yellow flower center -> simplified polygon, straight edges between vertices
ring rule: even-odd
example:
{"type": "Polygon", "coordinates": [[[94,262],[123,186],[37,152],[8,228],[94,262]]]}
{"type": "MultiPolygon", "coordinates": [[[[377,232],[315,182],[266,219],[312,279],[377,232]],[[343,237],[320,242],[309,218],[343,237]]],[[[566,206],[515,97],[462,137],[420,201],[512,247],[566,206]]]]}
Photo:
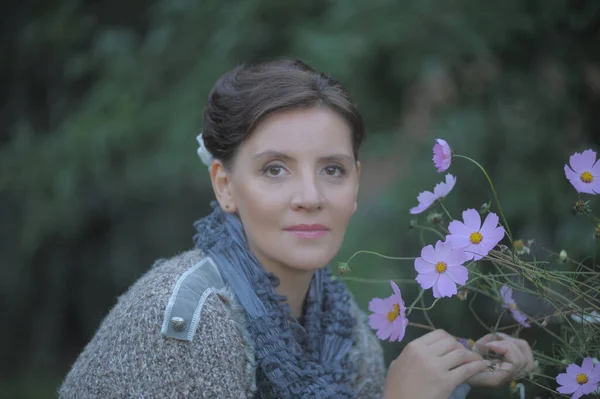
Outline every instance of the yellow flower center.
{"type": "Polygon", "coordinates": [[[585,373],[581,373],[576,376],[576,381],[581,385],[582,385],[588,382],[588,377],[585,373]]]}
{"type": "Polygon", "coordinates": [[[522,251],[524,248],[524,244],[522,240],[518,239],[513,242],[514,248],[518,251],[522,251]]]}
{"type": "Polygon", "coordinates": [[[580,176],[581,181],[582,181],[585,183],[591,183],[593,180],[593,176],[590,172],[586,171],[587,172],[583,172],[580,176]]]}
{"type": "Polygon", "coordinates": [[[399,316],[400,312],[400,308],[399,304],[394,304],[393,307],[393,311],[388,312],[387,317],[387,319],[391,322],[392,322],[399,316]]]}
{"type": "Polygon", "coordinates": [[[471,243],[475,244],[479,244],[482,241],[483,237],[481,233],[479,232],[475,232],[470,235],[470,239],[471,243]]]}
{"type": "Polygon", "coordinates": [[[446,271],[447,267],[447,264],[444,262],[441,261],[436,264],[435,268],[438,273],[442,273],[446,271]]]}

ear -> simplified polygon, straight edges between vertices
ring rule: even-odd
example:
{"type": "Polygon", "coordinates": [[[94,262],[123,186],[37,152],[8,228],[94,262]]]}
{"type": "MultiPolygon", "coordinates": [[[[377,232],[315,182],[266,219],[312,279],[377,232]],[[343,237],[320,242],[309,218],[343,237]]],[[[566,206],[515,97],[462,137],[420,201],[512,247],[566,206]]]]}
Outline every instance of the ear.
{"type": "Polygon", "coordinates": [[[210,167],[210,175],[213,188],[216,198],[223,211],[228,212],[233,212],[237,211],[234,199],[230,176],[228,172],[221,161],[214,159],[210,167]]]}
{"type": "Polygon", "coordinates": [[[358,204],[357,203],[358,194],[359,188],[360,177],[361,171],[361,165],[359,161],[356,162],[357,180],[356,190],[354,208],[353,213],[356,212],[358,204]]]}

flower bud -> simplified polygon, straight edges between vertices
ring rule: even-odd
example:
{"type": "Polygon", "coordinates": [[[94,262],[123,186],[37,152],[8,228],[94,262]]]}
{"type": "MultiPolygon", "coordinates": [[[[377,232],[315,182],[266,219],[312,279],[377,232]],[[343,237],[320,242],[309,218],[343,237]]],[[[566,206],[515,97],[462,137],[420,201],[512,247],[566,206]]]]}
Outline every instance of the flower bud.
{"type": "Polygon", "coordinates": [[[519,255],[529,254],[530,252],[530,248],[526,246],[525,245],[523,241],[524,240],[519,239],[514,241],[513,240],[513,245],[515,252],[519,255]]]}
{"type": "Polygon", "coordinates": [[[487,214],[490,210],[491,204],[491,199],[490,201],[483,204],[481,206],[479,210],[479,212],[482,216],[483,215],[487,214]]]}
{"type": "Polygon", "coordinates": [[[345,262],[338,262],[338,274],[340,277],[344,275],[346,273],[350,271],[350,269],[347,263],[345,262]]]}
{"type": "Polygon", "coordinates": [[[460,301],[464,301],[467,299],[468,295],[468,290],[464,289],[462,289],[457,292],[457,297],[458,297],[460,301]]]}
{"type": "Polygon", "coordinates": [[[589,207],[589,201],[577,200],[574,204],[572,208],[572,211],[574,215],[579,215],[583,214],[588,213],[591,211],[589,207]]]}
{"type": "Polygon", "coordinates": [[[443,214],[436,212],[432,212],[428,214],[427,219],[428,223],[432,224],[433,225],[440,225],[443,220],[443,214]]]}
{"type": "Polygon", "coordinates": [[[567,253],[564,249],[560,251],[559,256],[559,260],[564,263],[565,262],[567,261],[568,257],[567,253]]]}

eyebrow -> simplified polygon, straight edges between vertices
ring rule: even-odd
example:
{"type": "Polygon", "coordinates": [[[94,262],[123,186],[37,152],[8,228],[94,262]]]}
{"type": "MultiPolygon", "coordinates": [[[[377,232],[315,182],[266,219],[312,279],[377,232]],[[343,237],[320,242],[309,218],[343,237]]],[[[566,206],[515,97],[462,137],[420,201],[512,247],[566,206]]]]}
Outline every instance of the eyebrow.
{"type": "MultiPolygon", "coordinates": [[[[268,150],[255,154],[253,158],[257,159],[269,157],[276,158],[289,161],[289,160],[293,160],[293,157],[281,152],[272,150],[268,150]]],[[[352,162],[354,161],[354,157],[350,155],[342,153],[337,153],[318,158],[318,160],[322,162],[335,161],[345,161],[352,162]]]]}

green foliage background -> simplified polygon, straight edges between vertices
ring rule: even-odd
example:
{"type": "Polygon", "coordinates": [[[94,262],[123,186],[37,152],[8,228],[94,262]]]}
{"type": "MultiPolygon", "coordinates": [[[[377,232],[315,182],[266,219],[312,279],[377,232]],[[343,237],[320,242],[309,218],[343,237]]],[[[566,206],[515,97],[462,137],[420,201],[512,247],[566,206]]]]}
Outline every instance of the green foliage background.
{"type": "MultiPolygon", "coordinates": [[[[10,397],[51,397],[75,358],[120,294],[158,258],[171,256],[190,247],[194,220],[207,213],[212,193],[206,171],[197,157],[195,137],[201,128],[201,112],[215,78],[241,62],[280,56],[297,57],[347,84],[365,117],[369,136],[361,155],[363,168],[359,209],[337,261],[346,260],[356,250],[367,249],[398,256],[418,256],[422,243],[418,234],[409,228],[409,208],[416,205],[416,195],[441,180],[430,163],[433,138],[444,137],[457,152],[480,159],[494,180],[515,237],[535,238],[538,248],[566,249],[571,256],[588,256],[596,249],[589,225],[569,213],[577,194],[564,178],[563,166],[572,152],[600,146],[600,125],[600,3],[596,1],[506,0],[501,2],[410,0],[309,0],[294,3],[277,0],[155,0],[115,1],[55,0],[43,2],[7,1],[1,7],[0,78],[4,106],[0,111],[0,321],[0,390],[10,397]]],[[[450,170],[459,180],[446,204],[456,218],[467,207],[478,208],[491,194],[479,170],[457,159],[450,170]]],[[[484,332],[472,319],[464,303],[453,299],[442,302],[430,313],[436,325],[457,335],[475,337],[484,332]]],[[[350,277],[413,279],[412,262],[393,262],[362,254],[352,262],[350,277]]],[[[389,285],[347,282],[364,308],[371,297],[390,295],[389,285]]],[[[397,356],[404,343],[385,346],[387,362],[397,356]]],[[[493,304],[481,304],[490,324],[498,317],[493,304]]],[[[417,293],[414,284],[400,285],[408,303],[417,293]]],[[[409,340],[424,332],[409,328],[409,340]]],[[[525,337],[535,342],[536,331],[527,331],[525,337]]],[[[500,389],[496,397],[507,397],[507,391],[500,389]]],[[[413,321],[424,321],[416,312],[413,321]]]]}

